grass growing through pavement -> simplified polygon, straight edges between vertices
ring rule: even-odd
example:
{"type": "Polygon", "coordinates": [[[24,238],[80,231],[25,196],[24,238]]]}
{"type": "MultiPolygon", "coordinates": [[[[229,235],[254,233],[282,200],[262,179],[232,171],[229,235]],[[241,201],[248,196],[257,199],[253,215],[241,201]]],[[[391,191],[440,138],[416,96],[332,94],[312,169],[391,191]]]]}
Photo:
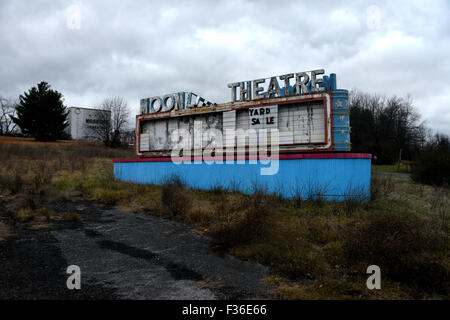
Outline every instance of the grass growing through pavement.
{"type": "Polygon", "coordinates": [[[96,144],[45,144],[19,143],[10,140],[0,144],[0,175],[1,203],[20,220],[33,227],[50,222],[81,219],[76,213],[54,214],[52,207],[55,202],[90,199],[139,213],[164,215],[181,222],[193,225],[197,233],[210,237],[214,245],[242,259],[260,262],[271,267],[274,275],[265,280],[273,286],[272,296],[284,299],[320,299],[449,298],[449,253],[449,190],[420,185],[383,175],[373,177],[371,201],[365,205],[356,197],[342,203],[321,201],[315,196],[285,200],[256,186],[252,196],[216,188],[210,191],[187,189],[182,180],[170,176],[163,186],[142,185],[116,181],[113,175],[111,158],[134,157],[130,149],[111,150],[96,144]],[[380,265],[382,275],[382,289],[370,291],[366,287],[366,267],[372,264],[380,265]]]}

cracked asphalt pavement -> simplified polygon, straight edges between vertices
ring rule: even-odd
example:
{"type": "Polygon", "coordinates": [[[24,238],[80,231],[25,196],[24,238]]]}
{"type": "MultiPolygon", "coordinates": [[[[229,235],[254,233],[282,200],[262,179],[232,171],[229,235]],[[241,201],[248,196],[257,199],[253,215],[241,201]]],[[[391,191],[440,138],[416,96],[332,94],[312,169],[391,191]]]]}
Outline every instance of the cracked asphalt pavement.
{"type": "Polygon", "coordinates": [[[0,299],[199,299],[242,299],[267,298],[267,287],[261,280],[269,275],[268,268],[258,264],[241,261],[229,255],[212,250],[208,239],[193,233],[190,227],[156,215],[136,214],[112,208],[104,208],[87,201],[78,202],[61,202],[54,205],[55,212],[76,212],[82,217],[82,221],[54,223],[51,227],[32,230],[13,220],[5,210],[0,209],[0,220],[7,225],[12,234],[0,244],[0,299]],[[66,270],[69,265],[78,265],[81,270],[81,290],[69,290],[66,286],[67,275],[66,270]]]}

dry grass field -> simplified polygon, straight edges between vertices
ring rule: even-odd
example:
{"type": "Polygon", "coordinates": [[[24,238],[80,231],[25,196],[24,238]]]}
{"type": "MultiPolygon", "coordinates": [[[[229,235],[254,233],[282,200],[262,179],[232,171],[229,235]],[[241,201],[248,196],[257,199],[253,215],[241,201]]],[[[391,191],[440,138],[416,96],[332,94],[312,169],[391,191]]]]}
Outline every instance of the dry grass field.
{"type": "MultiPolygon", "coordinates": [[[[15,213],[15,218],[32,228],[49,227],[60,220],[79,219],[75,211],[57,215],[52,208],[58,202],[87,199],[125,209],[132,213],[161,215],[192,225],[197,233],[209,237],[217,250],[224,250],[239,258],[259,262],[271,267],[273,275],[265,280],[274,287],[273,297],[283,299],[448,299],[450,262],[449,243],[450,191],[446,189],[416,184],[406,179],[398,179],[383,175],[373,177],[371,202],[365,204],[353,199],[341,203],[302,199],[286,200],[257,187],[251,196],[219,188],[209,191],[187,189],[179,177],[172,177],[162,186],[132,184],[114,180],[111,159],[116,158],[133,157],[133,149],[108,149],[98,144],[63,141],[55,143],[37,143],[28,139],[0,137],[0,205],[15,213]],[[382,290],[369,290],[366,286],[366,267],[374,264],[380,266],[382,273],[382,290]]],[[[7,231],[0,225],[0,236],[7,236],[7,231]]]]}
{"type": "Polygon", "coordinates": [[[101,146],[103,143],[95,142],[82,141],[72,140],[60,140],[53,142],[44,142],[36,141],[34,138],[20,137],[0,136],[0,143],[5,144],[16,144],[34,146],[101,146]]]}

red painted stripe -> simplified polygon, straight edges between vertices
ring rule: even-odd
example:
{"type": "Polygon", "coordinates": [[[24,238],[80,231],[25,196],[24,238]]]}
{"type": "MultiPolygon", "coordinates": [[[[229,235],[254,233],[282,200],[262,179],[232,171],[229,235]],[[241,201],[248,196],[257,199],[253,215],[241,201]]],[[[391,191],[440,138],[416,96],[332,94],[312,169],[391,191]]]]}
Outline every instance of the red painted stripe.
{"type": "MultiPolygon", "coordinates": [[[[314,154],[308,153],[310,154],[283,154],[279,155],[279,160],[305,159],[371,159],[371,154],[361,153],[326,153],[320,154],[318,153],[314,154]]],[[[124,159],[115,159],[111,160],[115,163],[136,162],[170,162],[173,160],[169,157],[157,157],[153,158],[146,158],[124,159]]],[[[245,160],[259,160],[272,160],[268,157],[250,156],[246,155],[245,160]]],[[[239,156],[241,157],[234,156],[233,160],[243,160],[245,157],[239,156]]],[[[215,158],[209,158],[205,157],[204,160],[216,160],[215,158]]],[[[191,157],[191,161],[194,161],[193,157],[191,157]]],[[[223,156],[223,161],[227,160],[223,156]]]]}

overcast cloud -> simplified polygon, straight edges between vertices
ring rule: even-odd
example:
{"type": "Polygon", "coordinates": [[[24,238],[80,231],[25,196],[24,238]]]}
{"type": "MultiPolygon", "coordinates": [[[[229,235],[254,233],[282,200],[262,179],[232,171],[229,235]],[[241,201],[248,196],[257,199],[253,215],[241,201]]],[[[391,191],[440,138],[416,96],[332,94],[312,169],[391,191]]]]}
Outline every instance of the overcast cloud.
{"type": "Polygon", "coordinates": [[[227,83],[322,68],[328,73],[337,73],[338,87],[349,89],[355,88],[372,93],[403,96],[410,95],[429,127],[450,134],[450,1],[359,1],[351,4],[334,1],[163,1],[45,1],[0,0],[0,96],[14,98],[42,80],[49,82],[53,88],[63,93],[68,106],[96,107],[105,97],[118,95],[127,98],[134,115],[138,113],[140,98],[180,91],[193,91],[216,103],[231,101],[227,83]]]}

